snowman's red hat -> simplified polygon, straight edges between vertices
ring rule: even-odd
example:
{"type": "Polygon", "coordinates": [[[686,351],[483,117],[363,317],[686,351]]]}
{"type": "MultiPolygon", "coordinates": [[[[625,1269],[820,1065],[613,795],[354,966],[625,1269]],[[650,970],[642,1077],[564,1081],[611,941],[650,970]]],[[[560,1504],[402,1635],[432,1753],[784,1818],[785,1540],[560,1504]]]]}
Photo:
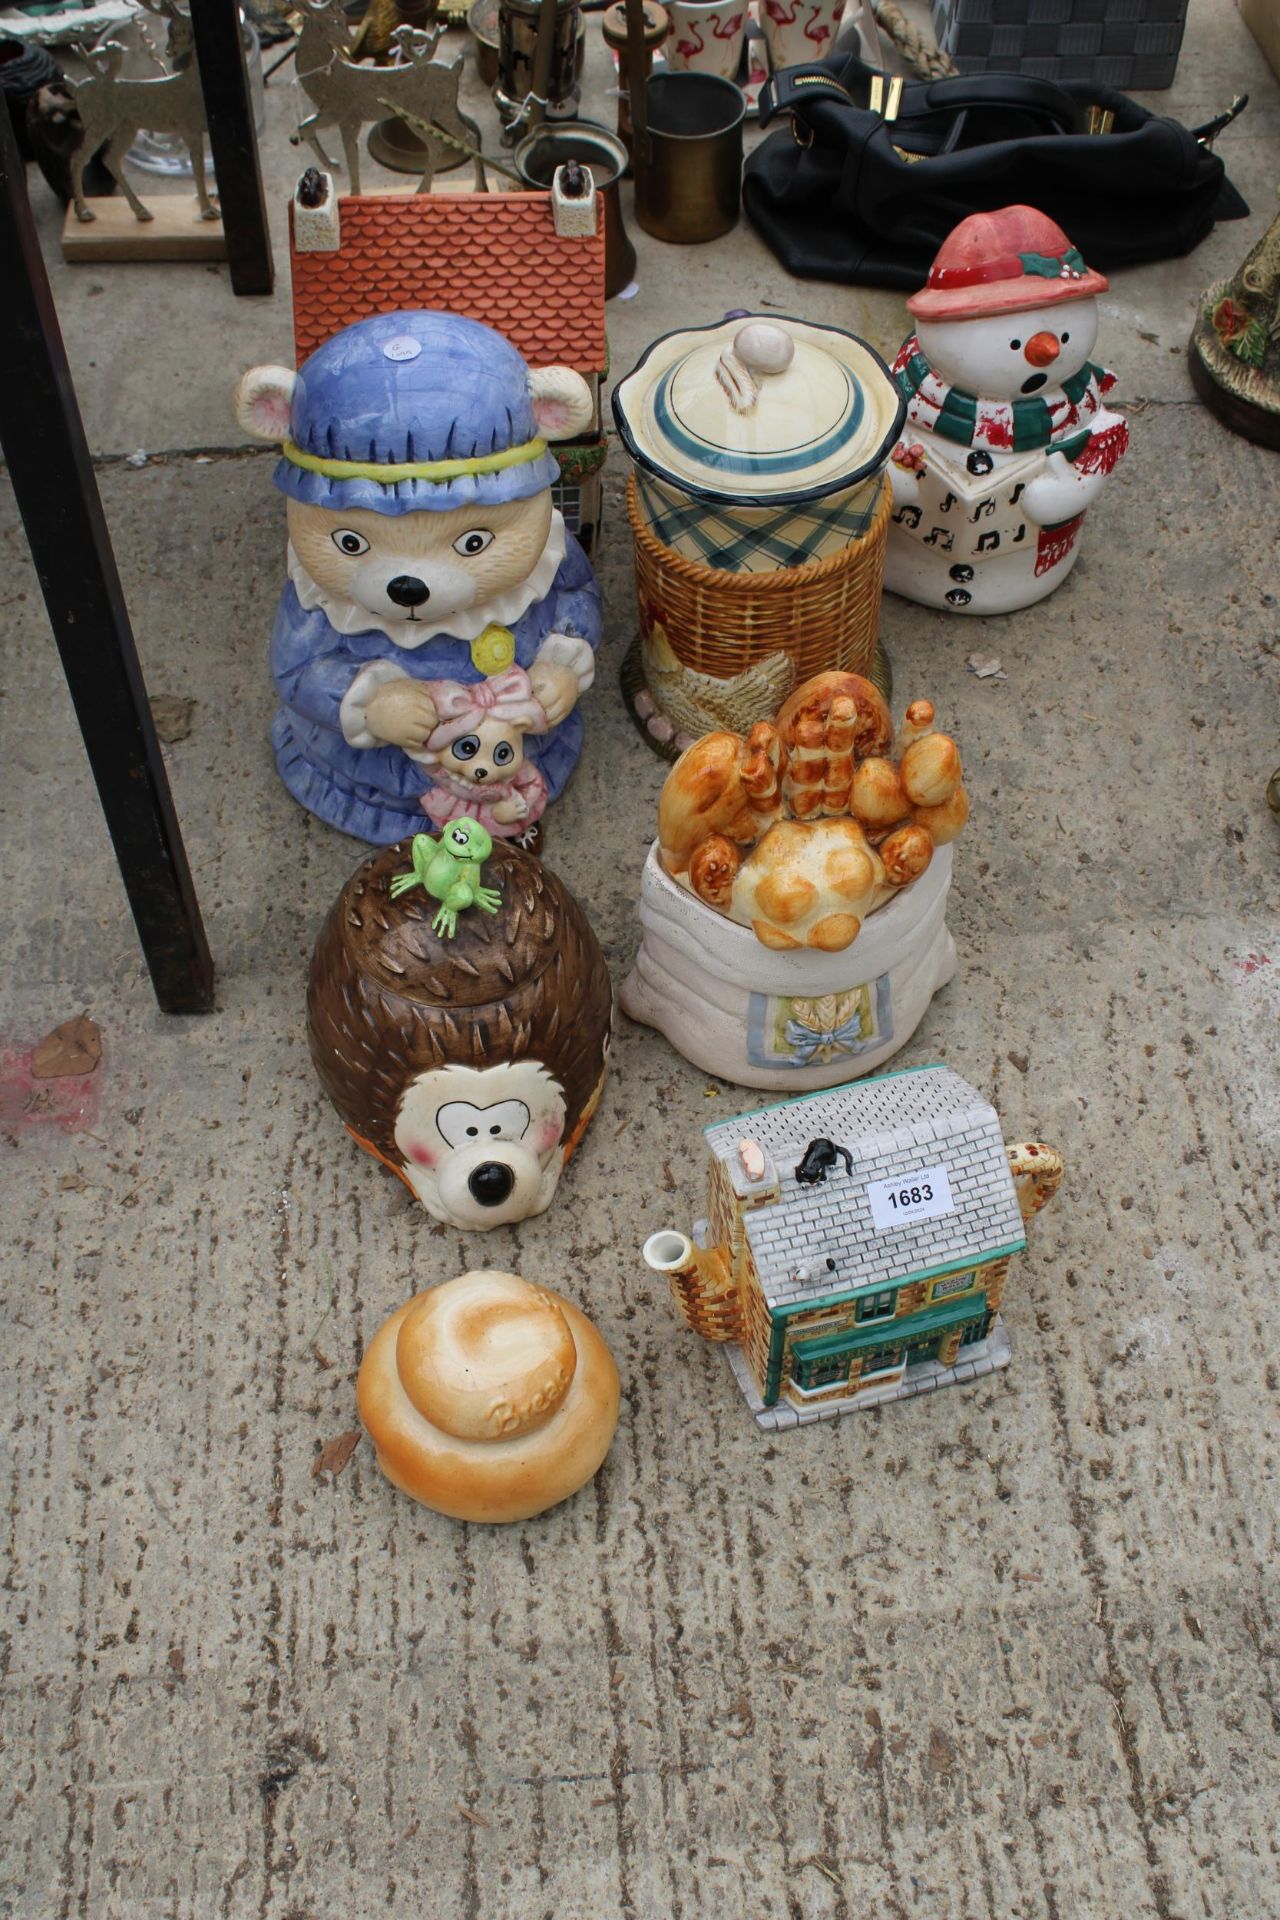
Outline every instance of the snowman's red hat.
{"type": "Polygon", "coordinates": [[[1050,218],[1032,207],[1020,205],[967,217],[950,233],[934,260],[925,287],[907,301],[908,310],[918,321],[957,320],[1023,310],[1095,295],[1108,289],[1107,278],[1087,266],[1064,232],[1050,218]]]}

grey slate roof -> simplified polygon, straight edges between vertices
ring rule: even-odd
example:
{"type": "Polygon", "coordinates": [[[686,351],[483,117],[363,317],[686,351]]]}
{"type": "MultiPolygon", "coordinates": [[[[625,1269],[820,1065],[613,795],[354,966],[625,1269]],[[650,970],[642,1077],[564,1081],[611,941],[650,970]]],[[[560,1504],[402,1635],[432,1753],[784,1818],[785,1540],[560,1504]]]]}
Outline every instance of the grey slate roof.
{"type": "Polygon", "coordinates": [[[920,1273],[1025,1246],[1023,1226],[997,1115],[973,1088],[949,1068],[937,1066],[881,1076],[719,1122],[705,1128],[708,1145],[718,1160],[736,1160],[739,1140],[752,1136],[773,1159],[781,1179],[781,1199],[745,1214],[745,1229],[765,1297],[771,1306],[791,1306],[910,1279],[920,1273]],[[866,1191],[870,1182],[901,1177],[939,1163],[947,1167],[955,1212],[876,1233],[866,1191]],[[810,1139],[825,1137],[849,1149],[855,1170],[849,1177],[841,1160],[821,1185],[800,1186],[793,1173],[810,1139]],[[809,1268],[808,1280],[795,1277],[801,1267],[809,1268]]]}

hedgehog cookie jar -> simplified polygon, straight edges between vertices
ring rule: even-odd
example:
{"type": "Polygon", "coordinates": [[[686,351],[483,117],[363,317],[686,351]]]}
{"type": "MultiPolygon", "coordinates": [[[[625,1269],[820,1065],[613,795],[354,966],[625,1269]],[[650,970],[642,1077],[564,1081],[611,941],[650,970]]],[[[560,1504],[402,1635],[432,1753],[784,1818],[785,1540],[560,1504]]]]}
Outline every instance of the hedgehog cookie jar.
{"type": "Polygon", "coordinates": [[[380,1327],[363,1358],[356,1386],[360,1417],[375,1446],[380,1467],[396,1487],[432,1510],[460,1520],[502,1525],[534,1517],[572,1495],[592,1478],[606,1457],[619,1416],[620,1382],[613,1359],[593,1323],[570,1302],[511,1273],[480,1269],[419,1294],[380,1327]]]}
{"type": "MultiPolygon", "coordinates": [[[[281,703],[271,732],[279,773],[293,796],[330,825],[374,843],[389,843],[459,812],[481,817],[486,792],[466,776],[466,746],[450,728],[450,756],[440,756],[441,727],[466,706],[458,687],[474,687],[477,717],[493,706],[482,684],[498,677],[508,699],[513,668],[525,689],[519,736],[541,806],[558,798],[579,757],[583,735],[577,702],[592,684],[601,619],[599,594],[589,564],[551,499],[559,468],[546,442],[575,433],[593,414],[591,391],[580,375],[565,367],[531,369],[508,340],[477,322],[439,311],[408,311],[370,317],[331,336],[296,372],[264,365],[246,372],[235,396],[238,422],[252,436],[283,443],[274,481],[287,498],[288,571],[271,642],[271,668],[281,703]],[[441,682],[453,703],[443,712],[441,682]]],[[[501,837],[527,835],[533,822],[527,805],[487,812],[486,826],[501,837]]]]}
{"type": "Polygon", "coordinates": [[[479,822],[456,819],[439,834],[384,848],[361,864],[343,889],[319,932],[307,992],[311,1055],[321,1082],[355,1142],[397,1174],[434,1218],[466,1231],[510,1224],[546,1210],[601,1097],[609,1045],[612,993],[604,956],[580,906],[548,867],[509,840],[492,841],[479,822]]]}
{"type": "Polygon", "coordinates": [[[936,608],[980,615],[1007,613],[1042,600],[1064,581],[1078,557],[1084,516],[1128,446],[1128,424],[1102,404],[1115,376],[1091,362],[1098,327],[1097,298],[1109,282],[1086,265],[1059,226],[1031,207],[1015,206],[970,216],[954,229],[935,258],[926,286],[906,303],[916,323],[893,368],[908,405],[906,425],[889,463],[894,497],[884,584],[905,598],[936,608]]]}

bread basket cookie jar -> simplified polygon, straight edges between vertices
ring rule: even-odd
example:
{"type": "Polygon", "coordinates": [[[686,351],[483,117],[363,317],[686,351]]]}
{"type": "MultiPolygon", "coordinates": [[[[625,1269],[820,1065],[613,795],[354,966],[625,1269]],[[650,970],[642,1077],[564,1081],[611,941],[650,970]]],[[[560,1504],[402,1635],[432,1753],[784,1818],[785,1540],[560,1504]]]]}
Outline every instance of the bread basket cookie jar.
{"type": "Polygon", "coordinates": [[[628,506],[635,547],[640,634],[623,667],[623,687],[633,716],[651,745],[671,759],[710,729],[743,730],[775,713],[794,685],[822,670],[844,670],[888,678],[877,637],[891,496],[885,465],[900,433],[905,403],[880,355],[851,332],[797,320],[747,315],[665,336],[652,344],[612,396],[616,423],[636,467],[629,482],[628,506]]]}
{"type": "Polygon", "coordinates": [[[619,1002],[630,1018],[657,1028],[690,1063],[743,1086],[799,1094],[838,1085],[880,1067],[909,1040],[935,994],[954,974],[957,954],[946,921],[953,843],[969,816],[957,743],[935,727],[935,708],[927,698],[911,702],[895,738],[889,708],[877,688],[862,676],[830,672],[797,687],[773,722],[758,722],[746,737],[724,730],[706,734],[670,769],[659,802],[659,831],[642,874],[640,909],[643,938],[619,1002]]]}

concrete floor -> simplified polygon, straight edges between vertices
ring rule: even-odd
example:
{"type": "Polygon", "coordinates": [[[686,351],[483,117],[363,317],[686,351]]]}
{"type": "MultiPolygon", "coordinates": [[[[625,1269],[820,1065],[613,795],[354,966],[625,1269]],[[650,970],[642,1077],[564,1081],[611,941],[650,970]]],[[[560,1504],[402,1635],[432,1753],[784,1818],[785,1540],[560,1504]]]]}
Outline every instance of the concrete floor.
{"type": "MultiPolygon", "coordinates": [[[[240,449],[227,394],[247,362],[290,357],[287,266],[274,301],[233,300],[221,269],[61,266],[55,207],[32,177],[58,301],[150,690],[196,698],[192,732],[167,757],[219,971],[218,1012],[200,1021],[155,1012],[10,496],[3,497],[4,1041],[25,1043],[85,1007],[106,1036],[96,1114],[79,1133],[29,1126],[2,1144],[7,1549],[1,1914],[23,1920],[356,1920],[382,1912],[438,1920],[915,1920],[1267,1920],[1280,1914],[1276,1539],[1277,829],[1262,800],[1277,741],[1276,459],[1227,435],[1192,400],[1182,354],[1196,289],[1236,263],[1269,216],[1280,160],[1280,92],[1227,0],[1195,0],[1177,87],[1154,103],[1195,121],[1247,88],[1254,104],[1221,145],[1256,214],[1213,235],[1191,260],[1116,276],[1100,343],[1132,408],[1133,440],[1068,585],[1034,613],[976,625],[885,602],[900,699],[928,692],[963,744],[975,817],[958,850],[951,917],[962,964],[899,1063],[946,1058],[998,1104],[1009,1137],[1043,1136],[1068,1156],[1067,1188],[1036,1225],[1005,1302],[1015,1362],[992,1381],[770,1440],[757,1431],[721,1357],[686,1333],[637,1251],[646,1232],[703,1210],[700,1126],[754,1102],[688,1068],[654,1034],[622,1024],[604,1105],[548,1216],[470,1242],[429,1222],[346,1138],[311,1074],[301,1016],[309,944],[359,849],[300,814],[273,775],[265,646],[281,576],[283,521],[269,456],[240,449]],[[354,1424],[353,1373],[372,1329],[414,1289],[489,1262],[563,1288],[594,1314],[621,1366],[624,1418],[595,1487],[542,1520],[505,1532],[461,1527],[417,1509],[382,1481],[366,1441],[335,1483],[311,1473],[320,1446],[354,1424]],[[974,648],[1002,658],[1003,682],[965,673],[974,648]]],[[[610,616],[581,771],[555,818],[549,858],[585,903],[619,980],[637,941],[634,899],[663,772],[625,720],[615,674],[633,626],[617,457],[601,571],[610,616]]],[[[666,325],[765,302],[856,326],[885,348],[905,329],[894,295],[791,285],[747,230],[689,255],[642,242],[641,294],[610,313],[616,368],[666,325]]],[[[294,157],[284,141],[294,100],[273,85],[267,153],[277,245],[294,157]]]]}

